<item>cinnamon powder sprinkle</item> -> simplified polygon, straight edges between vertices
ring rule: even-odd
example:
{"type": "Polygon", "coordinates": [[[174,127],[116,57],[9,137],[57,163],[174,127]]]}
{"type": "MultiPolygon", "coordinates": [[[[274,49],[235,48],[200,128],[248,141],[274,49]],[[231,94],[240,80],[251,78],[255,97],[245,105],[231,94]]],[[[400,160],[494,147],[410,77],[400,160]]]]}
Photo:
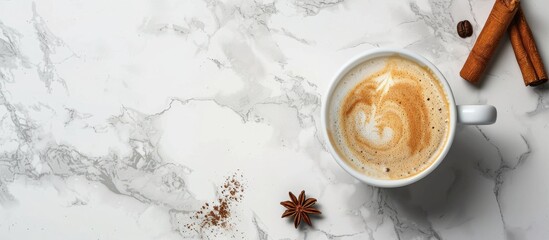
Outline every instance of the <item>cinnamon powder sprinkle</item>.
{"type": "Polygon", "coordinates": [[[226,178],[224,184],[219,187],[218,192],[218,198],[216,201],[204,203],[201,207],[199,211],[195,212],[191,217],[192,223],[183,225],[189,230],[193,230],[200,233],[206,232],[213,232],[213,228],[229,229],[233,226],[232,219],[232,210],[244,197],[244,187],[240,180],[243,176],[236,173],[226,178]]]}

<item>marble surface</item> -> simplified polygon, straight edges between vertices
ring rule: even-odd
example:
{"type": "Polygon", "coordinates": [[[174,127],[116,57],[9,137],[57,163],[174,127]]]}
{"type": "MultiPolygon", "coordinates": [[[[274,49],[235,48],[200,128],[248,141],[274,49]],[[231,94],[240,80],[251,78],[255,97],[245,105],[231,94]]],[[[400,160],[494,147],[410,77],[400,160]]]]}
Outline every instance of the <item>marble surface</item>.
{"type": "MultiPolygon", "coordinates": [[[[475,88],[459,78],[458,73],[492,6],[493,0],[446,1],[436,0],[375,1],[371,0],[211,0],[105,1],[60,0],[54,1],[0,0],[0,239],[423,239],[545,239],[549,234],[549,177],[549,87],[525,88],[509,42],[504,40],[481,86],[475,88]],[[378,47],[401,47],[417,52],[434,62],[447,77],[459,104],[493,104],[500,112],[495,125],[459,127],[450,154],[436,171],[416,184],[398,189],[379,189],[358,182],[342,170],[328,153],[320,130],[320,100],[336,70],[346,61],[362,51],[378,47]],[[199,233],[188,230],[183,226],[192,220],[188,217],[202,204],[216,199],[217,189],[225,177],[236,173],[241,174],[246,187],[244,199],[233,208],[234,228],[199,233]],[[318,200],[324,217],[315,220],[314,226],[295,230],[290,222],[279,218],[284,209],[278,203],[286,199],[288,191],[298,192],[303,189],[318,200]],[[473,37],[461,40],[455,32],[456,23],[464,19],[470,20],[475,30],[473,37]]],[[[549,1],[531,0],[523,3],[543,57],[549,60],[549,17],[546,13],[549,1]]]]}

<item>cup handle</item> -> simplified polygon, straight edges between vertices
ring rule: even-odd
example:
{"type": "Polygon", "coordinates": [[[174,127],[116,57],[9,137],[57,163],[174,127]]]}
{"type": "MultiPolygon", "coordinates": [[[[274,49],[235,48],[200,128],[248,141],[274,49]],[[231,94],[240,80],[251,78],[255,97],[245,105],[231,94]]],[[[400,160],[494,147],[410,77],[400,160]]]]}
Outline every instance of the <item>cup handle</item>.
{"type": "Polygon", "coordinates": [[[497,111],[495,107],[491,105],[457,105],[457,121],[459,124],[470,125],[487,125],[495,123],[497,116],[497,111]]]}

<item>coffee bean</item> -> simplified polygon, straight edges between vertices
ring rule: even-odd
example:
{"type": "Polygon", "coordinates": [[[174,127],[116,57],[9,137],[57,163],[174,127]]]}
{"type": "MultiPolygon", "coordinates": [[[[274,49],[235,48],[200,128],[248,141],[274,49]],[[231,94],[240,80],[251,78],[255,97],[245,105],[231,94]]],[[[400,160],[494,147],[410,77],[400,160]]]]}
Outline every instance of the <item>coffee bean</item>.
{"type": "Polygon", "coordinates": [[[470,22],[466,20],[459,22],[457,26],[457,30],[458,34],[461,38],[465,38],[471,36],[473,32],[472,26],[470,22]]]}

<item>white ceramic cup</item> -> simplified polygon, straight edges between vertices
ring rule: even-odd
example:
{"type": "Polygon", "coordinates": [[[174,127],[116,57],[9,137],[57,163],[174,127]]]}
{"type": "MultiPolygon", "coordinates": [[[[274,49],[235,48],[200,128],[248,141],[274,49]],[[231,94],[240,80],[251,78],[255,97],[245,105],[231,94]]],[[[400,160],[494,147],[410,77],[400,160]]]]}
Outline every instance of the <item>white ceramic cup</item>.
{"type": "Polygon", "coordinates": [[[321,118],[324,137],[327,142],[328,149],[336,161],[343,169],[356,178],[370,185],[381,187],[399,187],[411,184],[423,178],[433,171],[443,160],[451,147],[455,134],[456,124],[475,125],[483,125],[495,123],[497,116],[497,112],[495,107],[490,105],[456,105],[453,95],[449,85],[440,71],[429,61],[416,53],[401,49],[378,48],[364,52],[347,63],[340,69],[333,79],[328,91],[324,96],[322,104],[321,118]],[[450,124],[448,137],[442,151],[429,167],[414,176],[402,179],[380,179],[369,176],[356,170],[345,161],[334,148],[334,144],[328,136],[329,127],[327,123],[328,112],[335,88],[342,79],[351,69],[364,62],[374,58],[397,55],[411,60],[421,65],[428,67],[440,82],[443,87],[449,102],[450,124]]]}

